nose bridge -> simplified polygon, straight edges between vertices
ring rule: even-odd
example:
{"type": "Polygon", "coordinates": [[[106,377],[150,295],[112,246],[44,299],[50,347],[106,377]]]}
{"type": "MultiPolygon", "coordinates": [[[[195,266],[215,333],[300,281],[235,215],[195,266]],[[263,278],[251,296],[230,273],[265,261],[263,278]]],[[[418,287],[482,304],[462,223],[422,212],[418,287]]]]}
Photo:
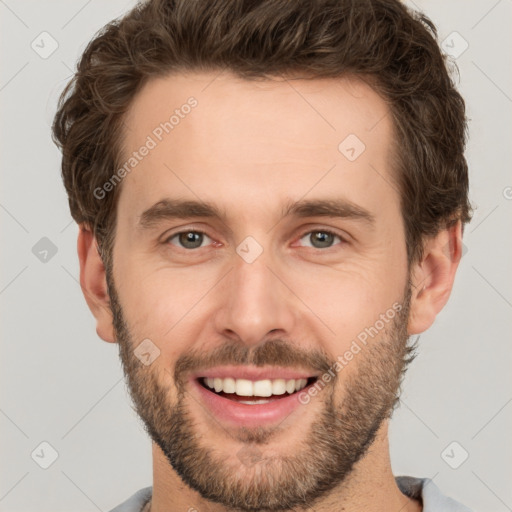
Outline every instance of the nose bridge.
{"type": "Polygon", "coordinates": [[[247,247],[242,241],[233,258],[233,268],[229,273],[223,286],[222,298],[216,312],[216,327],[219,332],[234,334],[245,344],[259,344],[271,330],[288,331],[292,328],[294,314],[291,299],[291,293],[275,274],[279,275],[279,267],[269,251],[263,251],[253,259],[249,256],[255,249],[250,240],[247,247]]]}

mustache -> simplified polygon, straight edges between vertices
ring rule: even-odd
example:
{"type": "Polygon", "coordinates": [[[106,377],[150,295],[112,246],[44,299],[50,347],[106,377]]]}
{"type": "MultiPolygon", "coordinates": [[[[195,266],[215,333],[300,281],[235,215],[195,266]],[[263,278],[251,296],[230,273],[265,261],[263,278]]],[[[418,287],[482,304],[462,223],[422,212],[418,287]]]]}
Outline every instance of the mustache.
{"type": "Polygon", "coordinates": [[[254,347],[248,347],[240,342],[228,342],[212,350],[209,354],[205,355],[204,350],[195,349],[179,357],[175,365],[174,378],[178,389],[183,389],[188,373],[223,365],[278,366],[286,368],[311,370],[313,372],[325,373],[331,368],[335,361],[330,359],[326,353],[318,349],[306,350],[279,339],[275,339],[254,347]]]}

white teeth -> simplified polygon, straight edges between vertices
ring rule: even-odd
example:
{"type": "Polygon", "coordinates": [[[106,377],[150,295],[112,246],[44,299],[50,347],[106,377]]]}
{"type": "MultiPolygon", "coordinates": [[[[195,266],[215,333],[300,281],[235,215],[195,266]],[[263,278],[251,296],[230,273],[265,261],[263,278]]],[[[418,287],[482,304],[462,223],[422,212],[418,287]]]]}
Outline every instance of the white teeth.
{"type": "Polygon", "coordinates": [[[290,394],[294,393],[295,391],[295,381],[293,380],[290,380],[286,381],[286,392],[290,394]]]}
{"type": "Polygon", "coordinates": [[[277,379],[272,382],[272,394],[275,395],[281,395],[285,393],[286,391],[286,381],[282,379],[277,379]]]}
{"type": "Polygon", "coordinates": [[[258,381],[254,382],[253,387],[253,392],[255,396],[266,397],[270,397],[272,394],[272,384],[271,380],[260,380],[262,381],[258,381]]]}
{"type": "Polygon", "coordinates": [[[300,379],[295,381],[295,391],[298,391],[306,387],[307,381],[307,379],[300,379]]]}
{"type": "Polygon", "coordinates": [[[235,379],[231,378],[227,378],[223,379],[223,391],[226,393],[235,393],[236,391],[235,379]]]}
{"type": "Polygon", "coordinates": [[[240,396],[253,396],[253,385],[252,381],[243,379],[237,379],[235,382],[235,393],[240,396]]]}
{"type": "MultiPolygon", "coordinates": [[[[208,377],[202,379],[204,383],[208,388],[213,389],[218,393],[223,391],[225,393],[234,393],[240,396],[248,396],[269,397],[273,395],[282,395],[286,393],[291,394],[304,388],[307,384],[307,379],[291,379],[287,380],[283,379],[268,379],[256,381],[242,379],[224,378],[226,379],[208,377]]],[[[261,400],[263,401],[240,402],[245,403],[267,403],[269,400],[261,400]]]]}
{"type": "MultiPolygon", "coordinates": [[[[216,392],[221,392],[223,388],[223,383],[222,379],[218,378],[214,378],[214,388],[216,392]]],[[[210,388],[211,386],[210,385],[208,381],[207,384],[210,388]]]]}
{"type": "Polygon", "coordinates": [[[266,400],[262,399],[263,400],[257,400],[247,401],[239,400],[238,403],[246,404],[248,405],[265,404],[270,402],[270,400],[266,400]]]}

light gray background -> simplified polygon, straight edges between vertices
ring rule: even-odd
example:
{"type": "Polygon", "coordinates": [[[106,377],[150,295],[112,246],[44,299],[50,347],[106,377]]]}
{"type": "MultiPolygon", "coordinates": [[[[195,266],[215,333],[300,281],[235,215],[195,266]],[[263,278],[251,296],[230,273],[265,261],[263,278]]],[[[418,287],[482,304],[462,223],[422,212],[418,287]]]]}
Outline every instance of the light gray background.
{"type": "MultiPolygon", "coordinates": [[[[1,191],[0,196],[1,252],[0,293],[1,310],[0,405],[0,511],[107,511],[152,481],[150,442],[134,412],[124,383],[116,346],[100,340],[78,283],[79,268],[76,251],[77,227],[70,216],[60,174],[60,155],[49,136],[56,100],[87,43],[101,26],[134,6],[134,1],[83,1],[0,0],[1,191]],[[49,32],[60,46],[45,60],[30,47],[43,30],[49,32]],[[31,250],[45,236],[58,248],[44,263],[31,250]],[[46,470],[34,462],[48,460],[50,451],[39,444],[45,441],[54,447],[59,458],[46,470]]],[[[414,3],[438,25],[440,36],[458,52],[464,43],[451,33],[456,30],[470,46],[456,60],[460,70],[460,89],[467,102],[471,135],[467,155],[470,166],[471,196],[477,211],[463,238],[468,250],[463,257],[450,301],[432,328],[420,338],[420,353],[405,378],[402,404],[392,420],[390,439],[394,473],[431,478],[447,494],[480,512],[512,511],[512,393],[510,333],[512,329],[511,242],[512,177],[510,173],[512,90],[510,49],[511,42],[512,1],[418,0],[414,3]],[[464,449],[470,457],[455,470],[446,463],[459,461],[464,449]],[[459,444],[446,458],[441,455],[454,440],[459,444]]]]}

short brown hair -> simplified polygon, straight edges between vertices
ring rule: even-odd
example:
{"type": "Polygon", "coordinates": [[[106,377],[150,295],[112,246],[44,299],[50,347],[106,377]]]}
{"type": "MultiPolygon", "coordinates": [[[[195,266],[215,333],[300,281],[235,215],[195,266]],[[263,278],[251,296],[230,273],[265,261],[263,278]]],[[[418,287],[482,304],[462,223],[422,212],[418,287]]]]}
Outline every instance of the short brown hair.
{"type": "Polygon", "coordinates": [[[77,223],[84,223],[93,230],[105,265],[110,266],[116,225],[116,206],[122,183],[103,199],[97,199],[92,191],[104,184],[119,167],[124,115],[136,94],[149,79],[183,71],[207,71],[228,70],[245,79],[298,75],[310,78],[357,76],[368,82],[389,104],[395,130],[395,178],[400,192],[409,264],[422,256],[422,239],[460,220],[463,225],[471,219],[471,206],[468,199],[468,171],[464,153],[467,129],[464,100],[456,90],[437,42],[436,26],[424,15],[408,9],[397,0],[293,0],[150,0],[140,3],[124,16],[106,24],[88,45],[78,63],[77,72],[61,94],[52,129],[54,142],[62,149],[62,173],[72,216],[77,223]]]}

